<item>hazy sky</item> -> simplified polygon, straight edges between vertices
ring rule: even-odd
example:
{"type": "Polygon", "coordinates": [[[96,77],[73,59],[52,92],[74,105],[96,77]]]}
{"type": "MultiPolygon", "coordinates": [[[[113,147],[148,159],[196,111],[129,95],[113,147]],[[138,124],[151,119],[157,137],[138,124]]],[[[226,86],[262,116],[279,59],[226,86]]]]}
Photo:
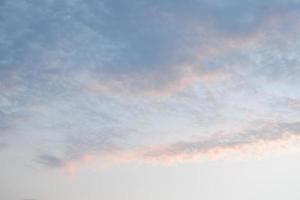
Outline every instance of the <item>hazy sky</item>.
{"type": "Polygon", "coordinates": [[[221,200],[267,200],[300,200],[300,1],[295,0],[96,0],[0,0],[0,200],[221,200]]]}

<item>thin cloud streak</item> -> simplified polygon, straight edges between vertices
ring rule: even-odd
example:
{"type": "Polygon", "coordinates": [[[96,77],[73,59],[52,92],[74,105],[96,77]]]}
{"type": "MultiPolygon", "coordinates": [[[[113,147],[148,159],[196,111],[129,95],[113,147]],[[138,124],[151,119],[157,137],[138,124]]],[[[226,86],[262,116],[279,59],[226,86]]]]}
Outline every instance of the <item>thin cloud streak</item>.
{"type": "Polygon", "coordinates": [[[216,134],[207,139],[200,139],[188,142],[181,141],[170,144],[165,144],[130,150],[113,149],[109,151],[97,152],[86,154],[75,160],[62,160],[49,155],[43,155],[39,156],[41,164],[54,168],[61,168],[67,171],[69,175],[74,176],[78,168],[82,166],[89,165],[98,160],[102,164],[109,166],[117,163],[140,162],[168,165],[176,163],[195,162],[206,160],[213,160],[226,158],[229,159],[233,159],[232,155],[238,156],[241,159],[249,153],[260,157],[267,153],[271,153],[278,148],[289,149],[289,145],[300,142],[300,122],[293,122],[291,123],[277,123],[260,125],[260,128],[254,128],[246,130],[243,132],[228,134],[216,134]]]}
{"type": "Polygon", "coordinates": [[[217,136],[206,140],[200,140],[189,142],[179,142],[172,144],[159,147],[150,148],[141,154],[141,157],[145,159],[163,161],[170,162],[174,161],[177,162],[182,162],[194,160],[201,159],[201,157],[212,157],[221,155],[225,155],[229,152],[242,153],[243,149],[255,150],[255,148],[266,145],[279,143],[285,141],[300,139],[300,123],[296,122],[297,123],[284,123],[272,125],[271,126],[258,129],[248,130],[242,133],[226,135],[217,136]]]}

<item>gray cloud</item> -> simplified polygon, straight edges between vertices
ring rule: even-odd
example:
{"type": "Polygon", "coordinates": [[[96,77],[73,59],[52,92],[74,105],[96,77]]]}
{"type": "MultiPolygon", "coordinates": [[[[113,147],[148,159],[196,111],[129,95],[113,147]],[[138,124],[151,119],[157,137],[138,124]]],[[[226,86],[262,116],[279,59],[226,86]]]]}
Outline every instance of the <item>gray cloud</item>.
{"type": "Polygon", "coordinates": [[[0,151],[1,151],[8,145],[5,143],[0,142],[0,151]]]}
{"type": "Polygon", "coordinates": [[[265,125],[260,128],[256,128],[245,130],[244,132],[227,135],[218,134],[206,140],[204,139],[199,140],[191,142],[182,142],[182,141],[169,145],[164,145],[164,146],[147,150],[143,153],[141,157],[147,159],[151,158],[156,159],[160,159],[175,160],[179,156],[183,156],[183,162],[185,158],[187,160],[192,158],[198,154],[202,156],[212,151],[217,150],[221,152],[228,149],[235,149],[237,152],[241,148],[247,145],[258,144],[256,143],[262,142],[266,143],[284,139],[289,139],[290,136],[300,136],[300,122],[293,122],[291,123],[281,123],[277,124],[265,125]]]}
{"type": "Polygon", "coordinates": [[[38,162],[41,164],[45,165],[46,166],[55,168],[60,167],[62,167],[64,164],[64,160],[61,159],[52,155],[45,154],[43,155],[39,155],[37,161],[38,162]]]}

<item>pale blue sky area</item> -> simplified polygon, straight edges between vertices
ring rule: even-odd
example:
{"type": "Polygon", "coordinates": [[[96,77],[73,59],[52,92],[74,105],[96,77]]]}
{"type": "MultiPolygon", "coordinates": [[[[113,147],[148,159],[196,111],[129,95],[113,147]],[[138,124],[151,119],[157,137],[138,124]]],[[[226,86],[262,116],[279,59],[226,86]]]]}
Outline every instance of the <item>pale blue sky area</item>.
{"type": "Polygon", "coordinates": [[[0,199],[7,200],[116,200],[219,199],[230,200],[249,199],[296,200],[300,198],[299,186],[300,146],[300,2],[296,0],[184,0],[22,0],[0,0],[0,199]]]}

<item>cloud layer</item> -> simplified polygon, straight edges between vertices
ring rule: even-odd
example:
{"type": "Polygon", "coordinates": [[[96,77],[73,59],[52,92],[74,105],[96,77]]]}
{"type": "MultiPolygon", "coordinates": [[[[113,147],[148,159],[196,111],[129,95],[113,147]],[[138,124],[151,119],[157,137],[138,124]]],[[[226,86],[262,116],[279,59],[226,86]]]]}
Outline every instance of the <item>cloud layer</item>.
{"type": "Polygon", "coordinates": [[[237,149],[241,146],[258,144],[262,141],[270,142],[298,136],[299,128],[300,75],[299,38],[299,13],[300,5],[298,1],[216,1],[151,1],[135,1],[127,2],[116,0],[91,1],[75,0],[49,0],[41,2],[8,0],[0,2],[0,151],[22,148],[30,151],[28,158],[50,167],[63,167],[66,162],[83,159],[86,155],[117,153],[143,160],[153,159],[187,157],[216,150],[237,149]],[[256,121],[266,125],[262,128],[257,126],[256,121]],[[277,125],[269,127],[274,121],[277,125]]]}

